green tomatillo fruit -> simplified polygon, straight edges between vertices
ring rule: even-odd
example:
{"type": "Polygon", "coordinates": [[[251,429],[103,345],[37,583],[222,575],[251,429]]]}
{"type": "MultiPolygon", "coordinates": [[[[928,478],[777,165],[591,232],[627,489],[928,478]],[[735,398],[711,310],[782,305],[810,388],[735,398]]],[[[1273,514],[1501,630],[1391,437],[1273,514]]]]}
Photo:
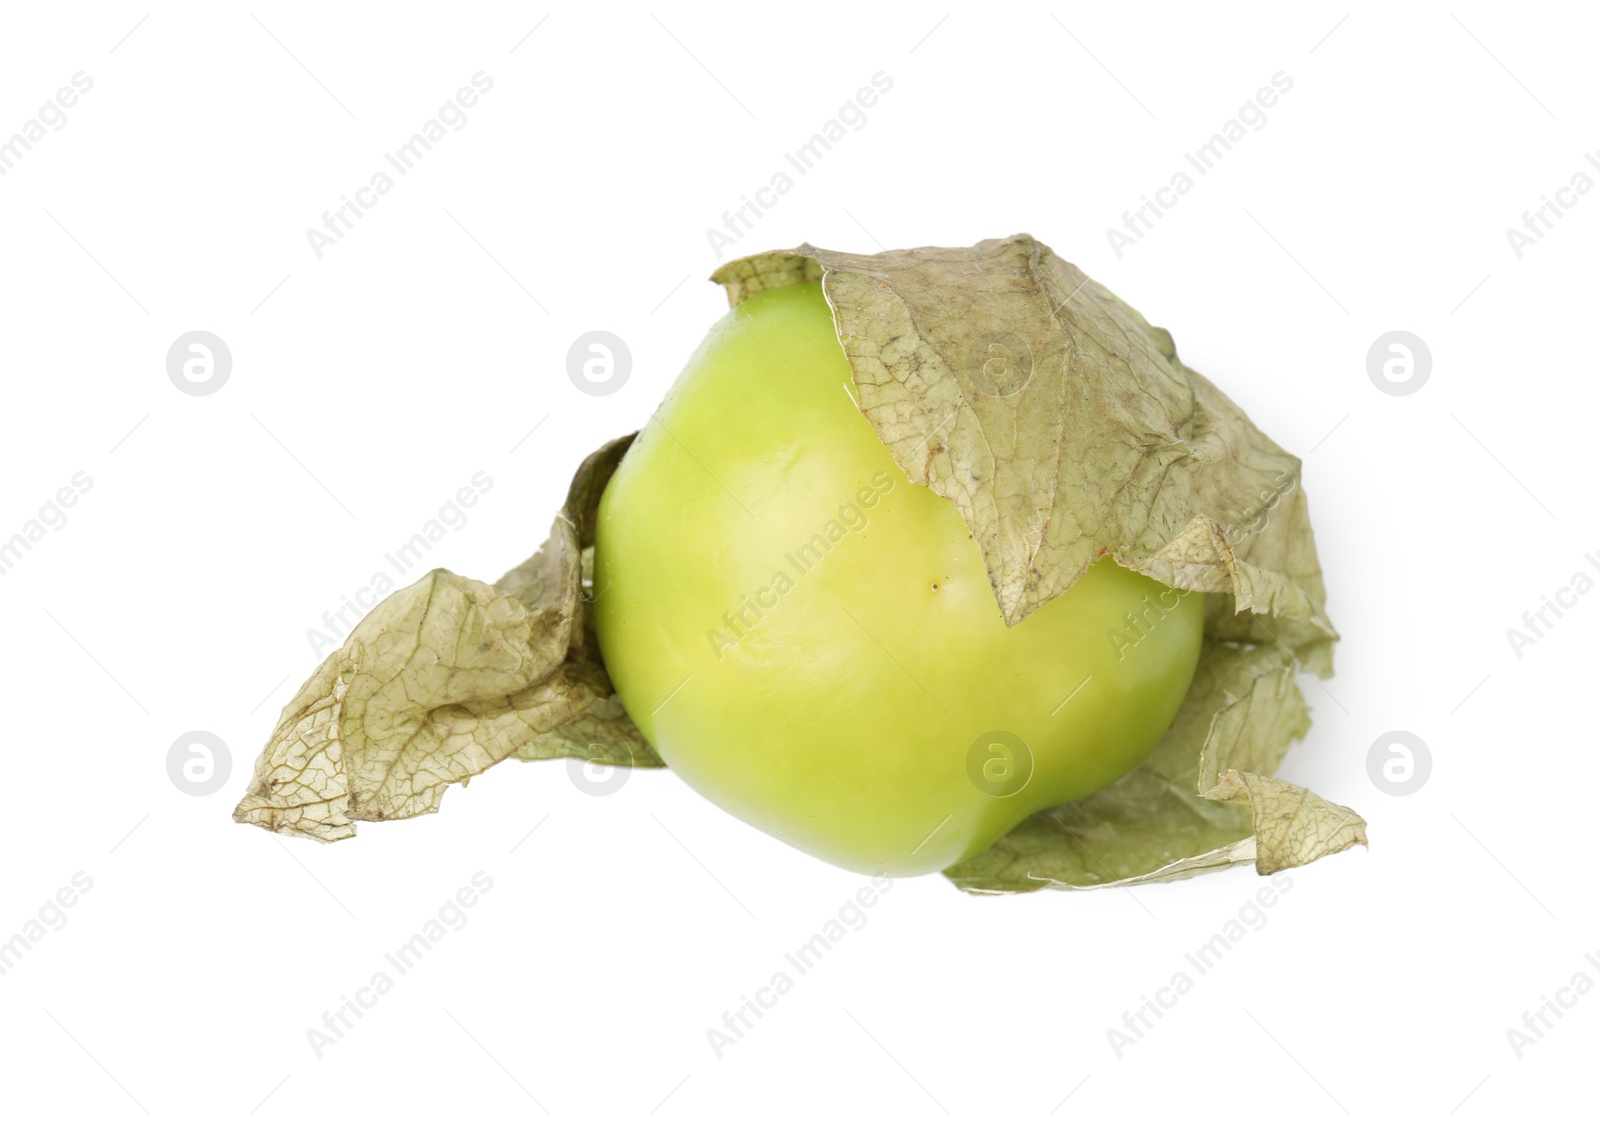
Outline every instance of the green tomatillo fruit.
{"type": "Polygon", "coordinates": [[[1312,721],[1296,675],[1331,676],[1335,641],[1298,458],[1268,438],[1218,386],[1180,360],[1174,337],[1029,234],[973,244],[861,254],[806,245],[734,259],[712,274],[731,304],[644,430],[605,442],[579,463],[542,544],[490,584],[440,567],[385,595],[342,641],[308,633],[320,661],[282,711],[233,814],[238,822],[326,843],[351,838],[361,822],[405,820],[437,811],[451,788],[504,761],[566,760],[570,782],[588,794],[609,794],[630,778],[596,769],[669,767],[726,810],[796,847],[868,874],[942,872],[961,891],[990,894],[1170,881],[1246,863],[1269,875],[1367,842],[1361,815],[1275,773],[1312,721]]]}
{"type": "Polygon", "coordinates": [[[1202,647],[1202,602],[1101,557],[1077,583],[1013,626],[1007,628],[979,550],[955,504],[907,478],[852,398],[852,373],[819,282],[802,282],[752,294],[717,323],[605,488],[594,532],[594,621],[605,664],[628,713],[664,761],[698,791],[741,819],[803,850],[852,870],[900,875],[937,871],[981,852],[1030,814],[1086,796],[1127,774],[1169,728],[1189,686],[1202,647]]]}

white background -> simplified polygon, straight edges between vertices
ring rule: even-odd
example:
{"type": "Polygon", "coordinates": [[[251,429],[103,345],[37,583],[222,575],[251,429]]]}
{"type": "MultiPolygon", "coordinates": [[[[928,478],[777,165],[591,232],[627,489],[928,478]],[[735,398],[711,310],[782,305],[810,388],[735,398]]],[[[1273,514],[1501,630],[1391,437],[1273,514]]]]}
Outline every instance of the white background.
{"type": "Polygon", "coordinates": [[[1600,551],[1593,499],[1595,249],[1600,193],[1585,197],[1519,260],[1505,237],[1598,148],[1592,26],[1573,6],[1057,6],[702,5],[339,9],[265,4],[11,6],[0,32],[0,137],[15,131],[79,70],[94,88],[0,180],[4,352],[0,540],[12,536],[80,470],[94,485],[0,582],[6,733],[0,936],[10,936],[80,870],[94,886],[0,981],[0,1116],[17,1124],[453,1123],[876,1124],[1398,1119],[1493,1125],[1589,1104],[1600,991],[1586,996],[1519,1060],[1505,1035],[1600,950],[1592,874],[1596,594],[1516,658],[1505,633],[1600,551]],[[640,773],[603,799],[575,789],[564,764],[503,764],[414,823],[371,825],[336,847],[281,840],[228,819],[279,708],[316,662],[306,635],[479,470],[494,487],[425,562],[491,580],[537,545],[581,455],[644,421],[723,302],[706,233],[879,70],[894,87],[729,256],[802,242],[863,251],[1033,233],[1143,311],[1282,444],[1301,455],[1340,644],[1337,678],[1304,686],[1316,723],[1282,773],[1367,816],[1372,845],[1308,867],[1254,931],[1120,1059],[1106,1037],[1267,883],[1247,869],[1130,892],[973,899],[936,877],[899,881],[854,932],[719,1061],[705,1036],[862,884],[725,816],[666,773],[640,773]],[[468,119],[319,260],[305,236],[478,70],[495,82],[468,119]],[[319,1060],[306,1036],[479,870],[494,882],[471,915],[319,1060]],[[1279,70],[1294,88],[1144,239],[1118,257],[1105,236],[1279,70]],[[1375,389],[1364,360],[1375,336],[1396,328],[1420,334],[1434,357],[1428,385],[1402,398],[1375,389]],[[634,371],[616,395],[586,396],[566,378],[567,347],[592,328],[626,339],[634,371]],[[1413,796],[1389,797],[1368,779],[1368,747],[1389,730],[1415,732],[1433,752],[1433,774],[1413,796]],[[228,342],[234,370],[216,395],[184,395],[164,370],[169,344],[198,328],[228,342]],[[218,734],[233,752],[227,786],[195,799],[168,781],[168,746],[192,729],[218,734]]]}

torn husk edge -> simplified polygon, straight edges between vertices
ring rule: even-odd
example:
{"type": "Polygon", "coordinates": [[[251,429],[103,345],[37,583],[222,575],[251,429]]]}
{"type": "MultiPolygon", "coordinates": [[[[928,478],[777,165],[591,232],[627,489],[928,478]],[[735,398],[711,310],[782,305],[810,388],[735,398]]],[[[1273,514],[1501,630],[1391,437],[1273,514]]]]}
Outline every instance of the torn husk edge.
{"type": "Polygon", "coordinates": [[[630,435],[606,445],[583,462],[543,547],[491,586],[438,568],[414,584],[387,596],[320,665],[284,710],[255,767],[253,779],[233,818],[281,833],[332,842],[355,834],[356,820],[404,819],[436,811],[444,791],[508,757],[531,760],[573,756],[599,763],[644,767],[661,765],[615,696],[593,635],[585,594],[594,520],[601,492],[632,440],[630,435]]]}

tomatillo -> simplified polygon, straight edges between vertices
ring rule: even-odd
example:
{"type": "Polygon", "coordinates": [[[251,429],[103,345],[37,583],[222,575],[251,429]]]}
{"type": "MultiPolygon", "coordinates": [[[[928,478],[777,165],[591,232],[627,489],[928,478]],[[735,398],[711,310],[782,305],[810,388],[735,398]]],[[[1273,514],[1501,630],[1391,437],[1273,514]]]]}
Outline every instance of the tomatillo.
{"type": "Polygon", "coordinates": [[[749,296],[715,325],[609,482],[599,507],[594,560],[595,627],[610,676],[633,720],[672,770],[726,811],[796,847],[854,871],[903,875],[934,872],[982,851],[1028,815],[1102,789],[1134,767],[1169,727],[1193,677],[1202,641],[1202,602],[1102,558],[1072,587],[1015,626],[1006,628],[976,545],[954,503],[907,479],[851,397],[851,373],[820,284],[803,282],[749,296]]]}

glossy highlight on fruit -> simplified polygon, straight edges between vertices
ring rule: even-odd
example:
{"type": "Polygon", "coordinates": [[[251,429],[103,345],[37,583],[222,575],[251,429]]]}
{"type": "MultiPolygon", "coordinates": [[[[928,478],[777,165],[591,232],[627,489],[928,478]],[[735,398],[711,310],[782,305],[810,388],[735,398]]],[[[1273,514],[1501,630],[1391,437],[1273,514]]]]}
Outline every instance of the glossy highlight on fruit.
{"type": "Polygon", "coordinates": [[[1088,795],[1130,771],[1169,727],[1193,675],[1201,644],[1202,603],[1103,558],[1075,585],[1012,628],[1005,626],[976,545],[954,504],[907,479],[853,400],[850,370],[819,283],[800,283],[753,295],[717,322],[610,481],[600,505],[595,544],[595,625],[607,668],[629,714],[671,769],[725,810],[798,848],[854,871],[900,875],[937,871],[985,849],[1030,813],[1088,795]]]}

